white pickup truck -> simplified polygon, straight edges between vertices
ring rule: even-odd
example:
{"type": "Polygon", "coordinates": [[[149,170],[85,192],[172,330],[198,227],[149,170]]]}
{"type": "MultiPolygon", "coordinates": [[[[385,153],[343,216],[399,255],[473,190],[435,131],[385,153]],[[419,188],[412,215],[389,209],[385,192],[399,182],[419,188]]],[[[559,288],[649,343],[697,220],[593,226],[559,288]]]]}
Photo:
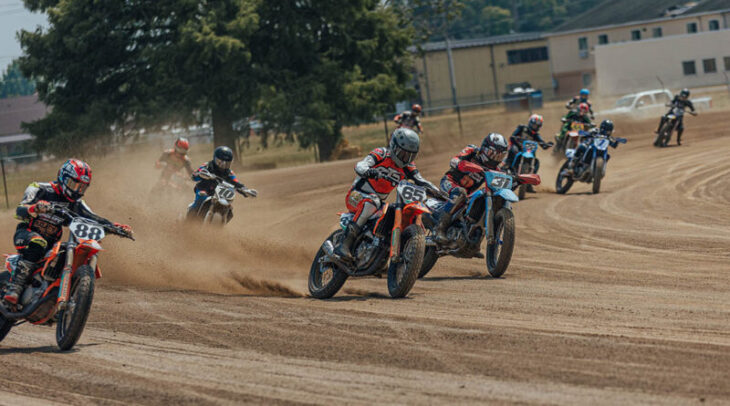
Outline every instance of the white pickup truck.
{"type": "MultiPolygon", "coordinates": [[[[626,95],[618,99],[613,109],[598,112],[601,116],[605,116],[609,118],[613,116],[624,115],[647,116],[660,116],[666,113],[667,109],[666,104],[672,100],[673,96],[668,90],[658,89],[626,95]]],[[[711,97],[690,99],[697,110],[705,110],[711,108],[712,102],[711,97]]]]}

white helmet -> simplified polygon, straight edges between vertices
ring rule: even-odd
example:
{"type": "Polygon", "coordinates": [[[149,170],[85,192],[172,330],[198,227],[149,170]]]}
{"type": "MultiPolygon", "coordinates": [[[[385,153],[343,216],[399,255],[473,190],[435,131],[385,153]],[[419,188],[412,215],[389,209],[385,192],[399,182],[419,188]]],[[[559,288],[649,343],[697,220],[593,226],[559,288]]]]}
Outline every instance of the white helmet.
{"type": "Polygon", "coordinates": [[[398,166],[402,168],[413,162],[418,154],[420,145],[420,138],[416,132],[407,128],[399,128],[392,133],[389,147],[392,159],[396,164],[398,166]]]}

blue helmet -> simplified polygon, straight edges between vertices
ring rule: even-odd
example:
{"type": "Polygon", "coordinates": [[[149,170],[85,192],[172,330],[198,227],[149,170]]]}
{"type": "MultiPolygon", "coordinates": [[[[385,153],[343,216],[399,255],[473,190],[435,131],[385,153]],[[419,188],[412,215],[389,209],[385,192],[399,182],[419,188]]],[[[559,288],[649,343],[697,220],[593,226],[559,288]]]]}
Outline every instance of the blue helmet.
{"type": "Polygon", "coordinates": [[[588,96],[590,95],[590,91],[586,88],[584,88],[580,90],[580,95],[583,96],[588,96]]]}

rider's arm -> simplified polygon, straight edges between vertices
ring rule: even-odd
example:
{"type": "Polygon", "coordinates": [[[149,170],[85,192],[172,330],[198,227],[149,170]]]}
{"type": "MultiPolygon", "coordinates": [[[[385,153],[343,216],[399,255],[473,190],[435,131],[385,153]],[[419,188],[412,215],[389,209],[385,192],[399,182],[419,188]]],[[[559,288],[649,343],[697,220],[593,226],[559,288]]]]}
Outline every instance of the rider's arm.
{"type": "Polygon", "coordinates": [[[228,176],[228,181],[234,184],[237,188],[241,189],[245,189],[245,185],[239,181],[237,177],[233,171],[231,170],[228,176]]]}
{"type": "Polygon", "coordinates": [[[187,157],[185,157],[184,166],[189,175],[192,176],[193,172],[193,171],[190,159],[187,157]]]}
{"type": "Polygon", "coordinates": [[[688,106],[693,113],[695,112],[695,109],[693,103],[692,104],[691,100],[688,99],[686,100],[687,108],[688,106]]]}
{"type": "Polygon", "coordinates": [[[511,136],[513,138],[519,138],[521,135],[523,131],[524,127],[523,125],[518,125],[514,131],[511,136]]]}
{"type": "Polygon", "coordinates": [[[397,124],[401,124],[403,118],[403,114],[399,114],[394,117],[394,122],[397,124]]]}
{"type": "Polygon", "coordinates": [[[574,96],[573,98],[569,100],[566,104],[566,108],[568,109],[572,109],[574,104],[575,104],[576,100],[576,99],[574,96]]]}
{"type": "Polygon", "coordinates": [[[204,180],[200,175],[200,171],[207,168],[207,164],[204,164],[201,166],[196,170],[191,173],[191,177],[193,181],[198,182],[200,182],[204,180]]]}
{"type": "Polygon", "coordinates": [[[408,178],[413,180],[416,185],[430,189],[436,193],[440,193],[440,189],[432,183],[424,178],[423,177],[415,166],[411,164],[405,167],[404,169],[408,178]]]}
{"type": "Polygon", "coordinates": [[[358,176],[362,177],[366,177],[366,172],[379,162],[385,154],[385,151],[381,148],[379,148],[374,150],[369,154],[362,160],[355,165],[355,171],[358,176]]]}
{"type": "Polygon", "coordinates": [[[33,206],[38,200],[38,194],[40,190],[39,185],[34,182],[29,185],[26,189],[24,193],[23,198],[20,203],[16,209],[16,213],[15,217],[19,220],[28,220],[36,216],[34,214],[33,206]]]}
{"type": "Polygon", "coordinates": [[[79,215],[86,218],[93,220],[103,225],[108,226],[114,226],[114,223],[100,216],[95,214],[83,200],[80,200],[76,206],[76,210],[79,215]]]}
{"type": "Polygon", "coordinates": [[[167,164],[167,153],[165,150],[158,159],[155,164],[155,167],[158,168],[158,169],[163,167],[163,164],[167,164]]]}

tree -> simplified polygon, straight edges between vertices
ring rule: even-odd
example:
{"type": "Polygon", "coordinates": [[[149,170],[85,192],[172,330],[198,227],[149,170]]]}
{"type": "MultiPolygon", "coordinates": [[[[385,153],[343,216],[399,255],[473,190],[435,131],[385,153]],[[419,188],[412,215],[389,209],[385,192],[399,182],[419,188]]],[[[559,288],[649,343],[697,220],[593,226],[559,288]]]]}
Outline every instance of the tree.
{"type": "Polygon", "coordinates": [[[253,39],[253,63],[261,68],[261,81],[267,84],[259,103],[259,116],[268,128],[295,136],[302,148],[316,145],[320,160],[327,160],[342,135],[342,127],[368,121],[393,109],[395,101],[406,99],[411,93],[404,88],[410,77],[411,63],[407,47],[412,43],[413,29],[392,7],[375,0],[353,0],[345,2],[337,0],[279,0],[262,2],[259,8],[260,27],[253,39]]]}
{"type": "Polygon", "coordinates": [[[11,64],[8,66],[0,79],[0,99],[10,97],[32,95],[35,91],[35,85],[33,81],[28,79],[21,73],[17,60],[13,60],[11,64]]]}

